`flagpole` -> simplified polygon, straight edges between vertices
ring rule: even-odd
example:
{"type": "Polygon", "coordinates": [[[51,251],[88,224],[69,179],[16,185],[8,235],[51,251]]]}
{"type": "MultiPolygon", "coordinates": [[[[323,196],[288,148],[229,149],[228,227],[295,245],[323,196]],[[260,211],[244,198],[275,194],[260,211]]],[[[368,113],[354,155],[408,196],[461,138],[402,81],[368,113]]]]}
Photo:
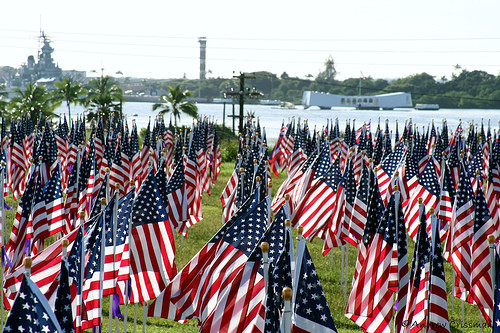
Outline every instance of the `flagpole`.
{"type": "Polygon", "coordinates": [[[268,258],[269,244],[266,242],[262,242],[260,246],[261,248],[263,259],[264,272],[265,290],[265,295],[269,294],[268,293],[269,277],[269,256],[268,258]]]}
{"type": "Polygon", "coordinates": [[[99,300],[98,316],[101,321],[100,327],[100,331],[102,331],[103,321],[102,313],[103,305],[103,288],[104,274],[105,252],[106,230],[105,211],[107,202],[105,198],[101,198],[101,212],[102,216],[101,237],[101,241],[99,258],[100,262],[99,286],[99,300]]]}
{"type": "MultiPolygon", "coordinates": [[[[115,194],[114,192],[115,199],[113,208],[112,227],[111,233],[113,238],[113,272],[116,272],[115,267],[116,257],[115,259],[116,251],[116,240],[117,224],[118,202],[118,195],[120,187],[119,182],[115,186],[115,194]]],[[[109,333],[113,332],[112,331],[113,321],[112,322],[113,314],[113,302],[114,294],[110,295],[109,314],[109,333]]],[[[116,327],[117,333],[119,332],[118,323],[118,317],[115,317],[116,321],[116,327]]],[[[114,284],[116,289],[116,281],[117,280],[113,279],[114,284]]]]}
{"type": "Polygon", "coordinates": [[[291,223],[290,219],[287,218],[285,221],[286,231],[288,233],[290,242],[289,247],[289,248],[285,250],[289,252],[290,260],[292,261],[290,262],[291,268],[291,275],[292,285],[294,284],[295,276],[295,262],[294,247],[292,234],[291,227],[291,223]]]}
{"type": "Polygon", "coordinates": [[[289,220],[290,218],[290,208],[289,206],[290,194],[286,193],[284,197],[285,199],[284,205],[285,209],[285,214],[289,220]]]}
{"type": "MultiPolygon", "coordinates": [[[[491,261],[490,267],[490,271],[492,283],[492,290],[497,290],[495,289],[499,286],[496,286],[496,264],[495,241],[495,237],[493,234],[488,236],[489,247],[490,253],[490,263],[491,261]]],[[[492,317],[493,319],[493,313],[489,313],[491,319],[492,317]]]]}
{"type": "Polygon", "coordinates": [[[291,322],[292,310],[291,301],[293,293],[292,294],[292,289],[288,287],[284,287],[286,288],[283,288],[282,294],[284,301],[283,325],[283,332],[286,333],[291,333],[291,327],[292,323],[291,322]]]}
{"type": "Polygon", "coordinates": [[[345,247],[345,258],[344,281],[344,303],[345,305],[346,295],[347,286],[348,270],[348,254],[349,244],[350,243],[346,242],[345,247]]]}
{"type": "MultiPolygon", "coordinates": [[[[79,189],[79,180],[80,172],[79,167],[80,157],[82,146],[80,145],[78,145],[76,160],[74,165],[72,166],[75,167],[76,167],[76,193],[77,207],[79,207],[79,199],[80,201],[79,194],[80,196],[79,189]]],[[[78,215],[75,219],[74,223],[76,227],[76,220],[78,219],[78,215]]]]}
{"type": "MultiPolygon", "coordinates": [[[[341,245],[341,277],[340,284],[342,287],[343,283],[344,269],[344,245],[341,245]]],[[[344,304],[345,302],[345,297],[344,299],[344,304]]]]}
{"type": "MultiPolygon", "coordinates": [[[[125,289],[126,287],[124,298],[124,303],[125,307],[124,312],[124,333],[128,332],[127,331],[128,315],[128,311],[130,296],[129,286],[130,282],[130,277],[128,280],[127,278],[125,285],[126,285],[125,289]]],[[[129,222],[128,232],[129,244],[130,244],[130,232],[132,225],[131,215],[129,218],[128,224],[129,222]]],[[[134,191],[132,192],[135,193],[135,181],[131,179],[130,184],[131,186],[130,191],[134,191]]],[[[117,328],[117,333],[118,331],[118,326],[117,328]]],[[[129,249],[130,249],[130,245],[129,245],[129,249]]]]}
{"type": "Polygon", "coordinates": [[[80,270],[80,296],[79,294],[80,302],[80,315],[78,320],[77,321],[78,328],[80,331],[82,327],[83,309],[84,309],[83,304],[83,285],[85,274],[85,253],[84,230],[84,226],[85,212],[81,211],[79,215],[80,219],[81,237],[82,237],[81,246],[81,256],[80,261],[81,259],[80,270]]]}
{"type": "MultiPolygon", "coordinates": [[[[400,193],[399,188],[397,185],[393,187],[395,188],[394,189],[395,211],[394,210],[395,222],[395,237],[396,247],[398,251],[398,268],[397,272],[398,290],[399,291],[400,278],[399,273],[400,273],[399,264],[399,208],[401,197],[401,191],[400,193]]],[[[398,297],[398,293],[395,293],[394,297],[396,298],[396,310],[395,312],[396,314],[400,312],[403,305],[404,304],[399,304],[397,301],[398,297]]],[[[393,324],[394,332],[396,332],[396,327],[397,323],[395,321],[393,315],[393,324]]]]}
{"type": "Polygon", "coordinates": [[[143,328],[142,332],[145,333],[146,326],[147,322],[147,313],[148,303],[146,300],[143,304],[143,328]]]}
{"type": "MultiPolygon", "coordinates": [[[[267,191],[267,196],[269,204],[268,205],[268,220],[270,224],[271,218],[271,211],[272,193],[272,183],[270,180],[267,186],[268,190],[267,191]]],[[[268,163],[268,161],[265,162],[268,163]]],[[[267,179],[266,180],[267,182],[267,179]]]]}
{"type": "Polygon", "coordinates": [[[138,304],[137,302],[134,304],[135,306],[134,318],[133,333],[136,333],[137,315],[138,313],[138,304]]]}
{"type": "Polygon", "coordinates": [[[4,178],[5,162],[1,162],[2,167],[0,170],[0,185],[2,192],[0,196],[1,218],[1,229],[2,233],[1,238],[1,263],[2,261],[1,270],[1,281],[0,290],[1,288],[0,297],[1,301],[0,302],[0,313],[1,319],[0,324],[0,328],[3,332],[4,324],[4,307],[3,303],[4,295],[4,279],[5,265],[4,264],[5,260],[4,256],[5,252],[5,238],[6,228],[4,198],[4,184],[5,180],[4,178]]]}
{"type": "Polygon", "coordinates": [[[293,288],[294,292],[294,297],[293,295],[292,304],[295,300],[295,296],[297,289],[296,283],[297,284],[299,280],[299,278],[297,275],[300,271],[302,258],[304,250],[302,246],[303,242],[304,243],[305,239],[302,235],[303,231],[303,227],[299,226],[297,229],[296,246],[297,247],[296,252],[296,256],[295,279],[293,288]]]}
{"type": "Polygon", "coordinates": [[[427,329],[429,329],[430,307],[430,286],[432,283],[431,279],[433,274],[432,271],[433,262],[434,258],[435,250],[436,237],[440,238],[437,232],[437,218],[434,209],[430,207],[431,221],[431,250],[430,269],[429,278],[427,282],[428,284],[427,288],[428,292],[427,301],[426,299],[427,305],[427,310],[426,315],[425,322],[427,329]]]}

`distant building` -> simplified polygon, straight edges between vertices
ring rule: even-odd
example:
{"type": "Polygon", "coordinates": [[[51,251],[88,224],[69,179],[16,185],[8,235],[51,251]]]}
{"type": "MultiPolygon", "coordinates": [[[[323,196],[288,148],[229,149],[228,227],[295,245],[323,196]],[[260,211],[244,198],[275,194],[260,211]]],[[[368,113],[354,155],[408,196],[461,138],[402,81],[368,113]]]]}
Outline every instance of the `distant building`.
{"type": "Polygon", "coordinates": [[[18,74],[14,80],[13,85],[20,86],[24,86],[30,82],[38,82],[44,84],[51,85],[56,81],[60,81],[63,76],[63,70],[53,61],[52,54],[54,50],[50,45],[50,41],[43,31],[40,37],[43,44],[38,53],[38,61],[35,61],[35,57],[32,55],[28,56],[26,63],[21,65],[19,69],[18,74]]]}
{"type": "Polygon", "coordinates": [[[206,48],[207,38],[205,37],[199,37],[200,49],[200,80],[205,80],[206,76],[206,48]]]}

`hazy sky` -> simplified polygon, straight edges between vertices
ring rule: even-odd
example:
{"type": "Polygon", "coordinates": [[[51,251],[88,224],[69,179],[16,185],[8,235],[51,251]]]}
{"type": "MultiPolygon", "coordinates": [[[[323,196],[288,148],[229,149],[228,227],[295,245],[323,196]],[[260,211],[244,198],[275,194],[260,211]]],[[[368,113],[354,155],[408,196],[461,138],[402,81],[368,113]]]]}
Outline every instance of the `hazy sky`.
{"type": "Polygon", "coordinates": [[[209,77],[230,77],[235,73],[265,70],[279,75],[285,71],[292,76],[304,77],[308,74],[317,75],[328,56],[333,56],[339,80],[362,75],[377,78],[395,78],[425,72],[439,78],[452,75],[457,64],[468,70],[483,70],[495,75],[500,74],[500,1],[430,0],[413,1],[317,0],[299,1],[291,0],[217,1],[198,0],[176,1],[131,1],[89,0],[80,2],[70,1],[3,1],[0,13],[0,65],[19,67],[30,55],[37,55],[40,27],[49,36],[55,49],[53,57],[62,69],[91,70],[111,75],[120,70],[126,76],[161,78],[183,77],[194,78],[199,76],[199,36],[207,37],[207,69],[212,72],[209,77]]]}

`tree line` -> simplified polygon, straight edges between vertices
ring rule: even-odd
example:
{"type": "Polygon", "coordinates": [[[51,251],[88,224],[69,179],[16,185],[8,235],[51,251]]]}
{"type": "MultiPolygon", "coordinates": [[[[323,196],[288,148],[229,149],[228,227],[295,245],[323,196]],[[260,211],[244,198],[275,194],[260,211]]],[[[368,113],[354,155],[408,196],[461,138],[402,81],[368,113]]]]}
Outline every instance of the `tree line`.
{"type": "MultiPolygon", "coordinates": [[[[437,79],[431,75],[424,72],[393,80],[367,78],[351,78],[343,80],[337,80],[335,71],[326,66],[325,70],[316,77],[309,76],[305,78],[292,77],[285,72],[279,76],[270,72],[264,71],[254,73],[255,79],[244,82],[248,88],[254,88],[263,93],[263,99],[269,99],[285,101],[300,104],[304,91],[317,91],[334,94],[345,95],[358,95],[360,86],[362,95],[372,95],[395,92],[407,92],[412,94],[413,103],[438,104],[443,108],[473,108],[500,109],[500,76],[496,76],[483,71],[470,71],[464,70],[448,79],[444,77],[437,79]]],[[[198,96],[209,99],[220,98],[224,97],[224,93],[239,89],[239,83],[236,79],[218,78],[209,78],[204,80],[173,79],[167,81],[172,85],[178,85],[182,88],[192,91],[194,96],[198,96]]]]}
{"type": "MultiPolygon", "coordinates": [[[[34,125],[41,117],[50,118],[58,117],[53,111],[63,103],[66,104],[69,118],[71,119],[71,105],[84,105],[86,118],[88,122],[101,118],[105,125],[109,119],[116,116],[121,116],[124,99],[124,95],[119,83],[112,76],[102,76],[93,79],[84,84],[68,78],[55,82],[53,89],[49,90],[47,86],[34,82],[30,83],[24,88],[15,88],[11,97],[4,86],[0,84],[0,114],[6,118],[7,124],[13,118],[29,115],[34,125]]],[[[194,118],[199,114],[196,104],[187,99],[193,95],[187,90],[181,90],[180,86],[172,87],[167,85],[168,93],[160,96],[160,102],[153,105],[152,111],[156,111],[160,114],[171,113],[176,125],[181,113],[185,113],[194,118]]]]}

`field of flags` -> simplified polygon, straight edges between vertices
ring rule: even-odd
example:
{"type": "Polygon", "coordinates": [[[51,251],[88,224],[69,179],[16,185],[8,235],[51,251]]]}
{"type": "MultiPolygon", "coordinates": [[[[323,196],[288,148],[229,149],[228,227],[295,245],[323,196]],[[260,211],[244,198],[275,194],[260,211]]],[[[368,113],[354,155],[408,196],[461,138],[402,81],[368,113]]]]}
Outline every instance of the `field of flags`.
{"type": "MultiPolygon", "coordinates": [[[[239,149],[232,174],[221,194],[221,227],[181,270],[176,264],[175,237],[188,237],[190,227],[203,219],[202,195],[210,195],[221,169],[221,146],[214,122],[202,117],[190,128],[182,130],[157,119],[148,128],[141,148],[135,122],[129,132],[127,120],[116,118],[105,124],[99,121],[86,130],[85,118],[53,124],[40,120],[35,127],[29,117],[13,121],[8,134],[2,122],[2,171],[0,176],[5,196],[11,194],[18,203],[10,236],[2,234],[3,305],[10,313],[2,327],[5,332],[79,332],[88,329],[110,332],[121,317],[126,332],[128,313],[120,313],[120,305],[141,305],[144,316],[159,317],[183,323],[196,318],[200,332],[338,332],[306,241],[322,240],[324,256],[335,247],[347,250],[347,244],[357,248],[354,275],[350,276],[344,315],[366,332],[451,332],[446,280],[453,279],[453,298],[476,305],[485,323],[500,331],[500,297],[496,283],[497,240],[499,236],[500,146],[489,124],[462,124],[449,130],[445,121],[421,130],[409,121],[392,133],[387,122],[373,129],[370,121],[357,128],[353,120],[341,130],[338,122],[328,122],[319,132],[308,129],[307,121],[293,120],[283,125],[274,147],[268,147],[265,130],[250,118],[238,140],[239,149]],[[103,298],[109,296],[109,328],[103,327],[103,298]],[[285,172],[286,178],[279,188],[272,188],[272,179],[285,172]],[[445,277],[444,261],[452,264],[454,275],[445,277]],[[408,256],[408,239],[415,243],[413,256],[408,256]],[[299,230],[295,244],[292,229],[299,230]]],[[[6,229],[6,203],[2,203],[2,232],[6,229]]]]}

